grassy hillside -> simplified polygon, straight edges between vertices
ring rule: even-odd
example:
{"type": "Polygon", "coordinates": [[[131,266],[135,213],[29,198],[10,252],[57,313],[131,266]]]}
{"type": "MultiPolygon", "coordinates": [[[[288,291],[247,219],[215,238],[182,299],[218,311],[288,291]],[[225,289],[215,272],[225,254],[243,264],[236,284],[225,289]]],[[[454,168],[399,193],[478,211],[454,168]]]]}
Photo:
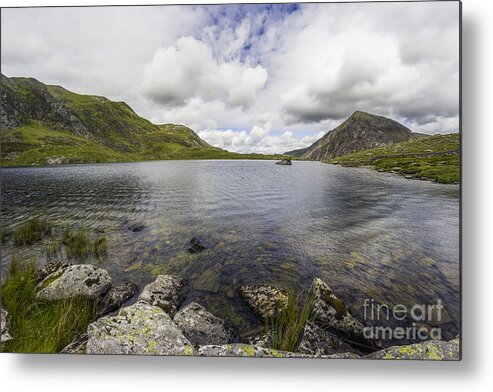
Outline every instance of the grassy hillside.
{"type": "Polygon", "coordinates": [[[192,130],[182,125],[168,124],[156,125],[139,116],[125,102],[115,102],[99,96],[77,94],[58,86],[46,85],[32,78],[9,78],[2,75],[0,86],[2,99],[1,103],[2,147],[2,167],[70,163],[91,163],[179,159],[277,159],[277,156],[266,156],[259,154],[242,155],[225,151],[211,146],[203,140],[192,130]]]}
{"type": "Polygon", "coordinates": [[[441,183],[457,183],[460,179],[460,134],[448,134],[446,135],[437,135],[425,138],[421,138],[345,155],[325,161],[346,166],[361,166],[370,167],[382,171],[400,173],[414,178],[431,179],[441,183]]]}

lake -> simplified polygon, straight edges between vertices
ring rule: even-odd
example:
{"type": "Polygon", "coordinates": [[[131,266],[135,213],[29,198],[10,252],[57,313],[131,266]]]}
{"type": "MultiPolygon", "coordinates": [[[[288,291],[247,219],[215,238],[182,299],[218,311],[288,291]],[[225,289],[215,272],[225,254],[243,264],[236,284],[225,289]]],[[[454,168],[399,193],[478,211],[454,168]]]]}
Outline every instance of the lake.
{"type": "MultiPolygon", "coordinates": [[[[255,327],[256,321],[233,289],[239,285],[270,283],[299,291],[308,288],[313,278],[319,276],[327,282],[338,296],[362,319],[362,303],[367,298],[386,304],[429,304],[440,299],[445,306],[447,316],[442,325],[444,338],[454,337],[459,332],[459,188],[455,185],[442,185],[364,169],[343,167],[315,162],[294,162],[292,166],[275,165],[272,161],[163,161],[2,169],[2,226],[11,229],[36,216],[58,225],[89,226],[91,233],[108,237],[108,254],[106,258],[88,261],[108,270],[116,282],[133,281],[142,287],[158,274],[172,273],[189,279],[192,285],[186,302],[196,300],[243,333],[255,327]],[[186,250],[192,237],[198,237],[208,249],[192,255],[186,250]]],[[[2,270],[6,268],[14,252],[25,258],[35,257],[41,263],[46,262],[43,243],[15,248],[9,243],[2,247],[2,270]]]]}

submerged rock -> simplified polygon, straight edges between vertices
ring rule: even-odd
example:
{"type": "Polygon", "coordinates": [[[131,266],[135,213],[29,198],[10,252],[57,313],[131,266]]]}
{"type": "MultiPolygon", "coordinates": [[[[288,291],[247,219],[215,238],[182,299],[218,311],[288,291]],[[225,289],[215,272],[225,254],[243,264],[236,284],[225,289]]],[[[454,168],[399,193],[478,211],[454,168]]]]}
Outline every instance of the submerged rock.
{"type": "Polygon", "coordinates": [[[139,223],[133,223],[128,227],[130,231],[134,232],[135,233],[143,231],[145,227],[143,224],[139,223]]]}
{"type": "Polygon", "coordinates": [[[362,323],[354,318],[344,302],[335,295],[327,284],[319,278],[315,278],[311,287],[311,294],[314,298],[313,309],[312,311],[315,323],[326,329],[328,329],[362,343],[370,343],[364,338],[363,331],[364,327],[362,323]]]}
{"type": "Polygon", "coordinates": [[[82,264],[69,266],[49,275],[39,283],[36,287],[37,292],[36,296],[38,299],[55,300],[67,298],[75,296],[83,296],[92,299],[97,299],[111,288],[112,281],[107,271],[88,264],[82,264]]]}
{"type": "Polygon", "coordinates": [[[60,260],[58,261],[54,261],[47,264],[40,269],[35,272],[35,277],[38,282],[42,281],[44,279],[49,275],[59,271],[72,265],[70,262],[60,260]]]}
{"type": "Polygon", "coordinates": [[[447,342],[447,341],[432,340],[409,345],[399,346],[394,346],[369,354],[364,358],[371,359],[406,359],[429,360],[460,360],[460,341],[458,336],[456,338],[447,342]]]}
{"type": "Polygon", "coordinates": [[[201,252],[207,248],[201,243],[201,241],[197,238],[195,237],[190,240],[188,248],[188,252],[192,253],[193,254],[201,252]]]}
{"type": "Polygon", "coordinates": [[[103,315],[111,312],[116,310],[121,307],[124,303],[132,297],[138,292],[139,288],[136,284],[128,282],[111,287],[101,299],[98,305],[98,314],[103,315]]]}
{"type": "Polygon", "coordinates": [[[5,309],[1,308],[0,311],[1,314],[0,317],[1,332],[0,337],[0,351],[2,351],[5,343],[13,339],[9,333],[9,329],[11,325],[11,318],[9,314],[5,309]]]}
{"type": "Polygon", "coordinates": [[[207,311],[204,307],[197,303],[193,302],[183,308],[175,315],[174,320],[175,324],[179,327],[192,344],[197,345],[203,345],[210,344],[219,345],[228,343],[229,339],[229,335],[224,325],[224,321],[207,311]]]}
{"type": "Polygon", "coordinates": [[[311,322],[307,322],[304,328],[301,341],[296,351],[304,354],[319,355],[330,355],[338,353],[351,353],[356,354],[357,350],[352,347],[340,338],[332,333],[323,329],[311,322]]]}
{"type": "Polygon", "coordinates": [[[193,279],[192,283],[194,289],[202,291],[212,292],[213,293],[217,293],[220,289],[221,265],[218,263],[213,266],[207,269],[193,279]]]}
{"type": "Polygon", "coordinates": [[[288,297],[286,293],[276,287],[269,285],[260,285],[256,286],[252,285],[244,285],[237,288],[240,295],[248,304],[253,311],[255,313],[263,319],[274,317],[281,310],[287,307],[288,303],[288,297]]]}
{"type": "Polygon", "coordinates": [[[85,332],[60,351],[60,353],[67,354],[85,354],[87,346],[88,336],[87,332],[85,332]]]}
{"type": "Polygon", "coordinates": [[[275,163],[278,165],[292,165],[291,159],[287,158],[283,158],[283,159],[275,163]]]}
{"type": "Polygon", "coordinates": [[[169,316],[160,308],[139,300],[136,304],[121,309],[117,316],[106,316],[89,325],[87,330],[88,336],[86,354],[126,354],[149,355],[193,355],[193,347],[189,341],[178,328],[169,316]]]}
{"type": "Polygon", "coordinates": [[[169,275],[159,275],[154,282],[147,285],[139,296],[139,300],[144,301],[152,305],[157,306],[163,310],[172,317],[174,316],[178,309],[184,301],[188,292],[188,284],[185,279],[169,275]]]}

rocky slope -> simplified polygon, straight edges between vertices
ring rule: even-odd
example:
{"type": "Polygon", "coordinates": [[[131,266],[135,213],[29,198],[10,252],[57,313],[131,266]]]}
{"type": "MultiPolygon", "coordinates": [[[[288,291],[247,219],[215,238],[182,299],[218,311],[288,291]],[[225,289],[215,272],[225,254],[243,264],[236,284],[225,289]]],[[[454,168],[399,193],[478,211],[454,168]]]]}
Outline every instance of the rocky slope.
{"type": "Polygon", "coordinates": [[[33,78],[11,78],[1,75],[0,84],[1,103],[0,108],[1,120],[2,166],[34,165],[72,163],[110,162],[169,159],[233,158],[241,155],[232,153],[210,146],[193,131],[185,126],[172,124],[155,125],[138,115],[124,102],[115,102],[100,96],[82,95],[71,92],[60,86],[46,85],[33,78]]]}
{"type": "Polygon", "coordinates": [[[356,111],[346,120],[336,128],[330,131],[310,146],[306,148],[287,152],[285,154],[295,157],[316,160],[324,160],[350,153],[404,141],[420,136],[396,121],[388,118],[359,111],[356,111]]]}

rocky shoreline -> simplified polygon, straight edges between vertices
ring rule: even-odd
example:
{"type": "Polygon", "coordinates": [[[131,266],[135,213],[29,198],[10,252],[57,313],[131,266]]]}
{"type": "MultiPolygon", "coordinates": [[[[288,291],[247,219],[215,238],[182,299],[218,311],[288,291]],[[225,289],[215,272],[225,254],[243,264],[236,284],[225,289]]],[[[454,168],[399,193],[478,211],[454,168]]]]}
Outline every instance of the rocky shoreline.
{"type": "MultiPolygon", "coordinates": [[[[240,339],[228,328],[223,320],[211,313],[202,305],[194,302],[185,303],[189,288],[188,282],[181,278],[169,275],[161,275],[142,289],[135,303],[125,307],[126,302],[141,290],[131,282],[114,285],[107,271],[89,264],[72,265],[58,262],[49,264],[35,273],[38,283],[36,287],[36,297],[48,301],[80,296],[93,300],[97,305],[98,318],[87,326],[87,330],[63,349],[60,353],[81,354],[186,355],[209,356],[333,358],[460,360],[460,345],[458,337],[450,341],[429,341],[403,346],[395,346],[383,349],[379,341],[364,339],[363,324],[353,316],[344,302],[338,298],[323,280],[314,278],[309,295],[313,302],[309,320],[303,325],[293,352],[274,349],[272,336],[266,330],[248,338],[240,339]]],[[[288,307],[289,294],[273,285],[249,285],[236,287],[239,295],[260,320],[274,319],[288,307]]],[[[1,349],[9,341],[16,338],[10,334],[11,317],[5,308],[1,310],[1,349]]]]}

